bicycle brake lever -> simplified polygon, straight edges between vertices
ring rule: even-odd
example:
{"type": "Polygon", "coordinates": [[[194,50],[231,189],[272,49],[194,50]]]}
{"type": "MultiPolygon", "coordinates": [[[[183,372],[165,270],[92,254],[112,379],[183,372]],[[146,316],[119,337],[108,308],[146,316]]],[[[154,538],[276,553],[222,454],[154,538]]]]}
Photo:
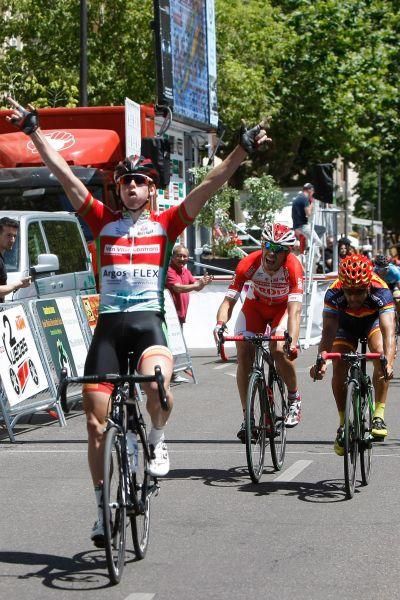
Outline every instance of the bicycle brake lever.
{"type": "Polygon", "coordinates": [[[168,405],[168,401],[166,396],[166,392],[164,386],[164,377],[159,366],[155,366],[154,372],[155,371],[156,382],[157,384],[160,397],[161,406],[164,411],[168,411],[169,407],[168,405]]]}

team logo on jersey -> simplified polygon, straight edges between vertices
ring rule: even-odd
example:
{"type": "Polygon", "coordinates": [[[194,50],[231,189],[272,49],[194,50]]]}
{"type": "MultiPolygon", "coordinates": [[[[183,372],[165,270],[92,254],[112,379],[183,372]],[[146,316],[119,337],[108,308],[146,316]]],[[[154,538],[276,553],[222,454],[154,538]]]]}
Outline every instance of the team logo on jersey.
{"type": "Polygon", "coordinates": [[[135,254],[150,254],[159,253],[160,249],[159,244],[145,245],[139,245],[134,247],[112,244],[105,244],[104,249],[104,254],[109,255],[135,254]]]}

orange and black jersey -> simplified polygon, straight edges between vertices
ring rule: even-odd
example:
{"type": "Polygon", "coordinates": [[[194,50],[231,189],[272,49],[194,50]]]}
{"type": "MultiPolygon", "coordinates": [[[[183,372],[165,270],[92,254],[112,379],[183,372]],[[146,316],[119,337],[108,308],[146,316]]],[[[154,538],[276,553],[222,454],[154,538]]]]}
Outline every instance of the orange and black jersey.
{"type": "Polygon", "coordinates": [[[369,292],[363,304],[358,309],[350,309],[343,291],[341,282],[337,279],[333,282],[326,292],[324,302],[323,314],[332,315],[345,316],[357,319],[370,318],[374,318],[386,312],[394,312],[394,303],[392,294],[388,286],[377,274],[373,274],[369,292]]]}

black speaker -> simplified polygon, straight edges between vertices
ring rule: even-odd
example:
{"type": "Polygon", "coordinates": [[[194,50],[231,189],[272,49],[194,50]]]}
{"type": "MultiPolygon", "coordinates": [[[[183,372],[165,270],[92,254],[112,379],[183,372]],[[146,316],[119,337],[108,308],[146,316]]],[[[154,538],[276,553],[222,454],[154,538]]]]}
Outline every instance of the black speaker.
{"type": "Polygon", "coordinates": [[[328,163],[324,164],[318,164],[314,165],[312,171],[313,179],[313,183],[315,190],[315,198],[325,203],[329,204],[333,203],[333,168],[334,168],[332,163],[328,163]]]}
{"type": "Polygon", "coordinates": [[[170,165],[170,142],[160,137],[148,137],[141,140],[141,155],[152,160],[153,163],[160,175],[160,187],[164,188],[169,185],[171,168],[170,165]]]}

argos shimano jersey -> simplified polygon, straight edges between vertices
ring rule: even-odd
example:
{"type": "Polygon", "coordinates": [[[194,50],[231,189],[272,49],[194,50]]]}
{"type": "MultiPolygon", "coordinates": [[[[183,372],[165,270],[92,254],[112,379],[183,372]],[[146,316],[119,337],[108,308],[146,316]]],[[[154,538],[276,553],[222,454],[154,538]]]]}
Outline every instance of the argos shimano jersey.
{"type": "Polygon", "coordinates": [[[247,256],[240,261],[237,267],[234,278],[226,293],[226,297],[236,301],[246,282],[251,282],[247,293],[246,300],[261,300],[262,303],[272,306],[290,302],[302,302],[303,288],[303,267],[294,254],[288,253],[286,260],[277,272],[270,274],[264,271],[262,264],[262,250],[253,253],[247,256]]]}
{"type": "Polygon", "coordinates": [[[164,287],[168,265],[174,244],[180,234],[193,220],[187,214],[183,205],[175,206],[161,213],[143,213],[134,224],[129,212],[115,212],[96,199],[89,193],[78,213],[88,224],[96,240],[100,282],[100,313],[113,313],[137,311],[155,311],[164,312],[164,287]]]}
{"type": "Polygon", "coordinates": [[[343,291],[341,282],[337,279],[333,282],[326,292],[324,302],[324,306],[323,313],[346,318],[355,320],[368,318],[373,319],[385,312],[394,312],[394,307],[393,296],[386,283],[377,275],[373,274],[369,293],[361,307],[354,309],[349,308],[346,298],[343,291]]]}

